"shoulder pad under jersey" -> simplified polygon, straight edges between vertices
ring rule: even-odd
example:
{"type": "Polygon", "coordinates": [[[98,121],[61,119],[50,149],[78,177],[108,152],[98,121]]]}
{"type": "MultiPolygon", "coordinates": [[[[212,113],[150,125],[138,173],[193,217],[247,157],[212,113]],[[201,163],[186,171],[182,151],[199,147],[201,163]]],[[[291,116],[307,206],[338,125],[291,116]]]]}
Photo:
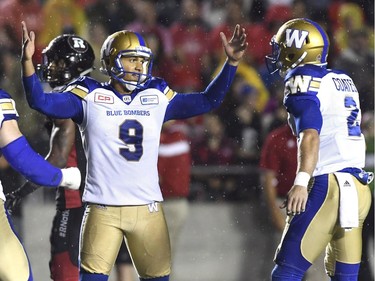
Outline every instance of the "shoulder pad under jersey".
{"type": "Polygon", "coordinates": [[[17,112],[14,100],[11,97],[8,93],[1,89],[0,90],[0,127],[4,120],[10,120],[12,119],[17,120],[19,116],[17,112]]]}
{"type": "Polygon", "coordinates": [[[64,91],[65,92],[70,92],[79,97],[83,99],[91,92],[95,89],[98,88],[102,87],[102,84],[94,79],[90,77],[84,76],[78,78],[70,83],[69,84],[64,91]]]}
{"type": "Polygon", "coordinates": [[[156,77],[152,77],[150,81],[147,83],[146,87],[150,89],[150,88],[154,88],[164,93],[168,100],[170,100],[174,97],[175,93],[172,89],[170,89],[167,83],[164,79],[156,77]]]}

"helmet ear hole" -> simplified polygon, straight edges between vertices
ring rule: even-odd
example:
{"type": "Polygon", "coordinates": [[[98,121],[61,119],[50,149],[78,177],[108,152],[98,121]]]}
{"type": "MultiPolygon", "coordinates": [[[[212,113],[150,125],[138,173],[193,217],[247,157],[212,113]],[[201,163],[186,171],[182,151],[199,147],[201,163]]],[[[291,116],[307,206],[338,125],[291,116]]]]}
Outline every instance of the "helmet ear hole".
{"type": "Polygon", "coordinates": [[[294,59],[295,55],[296,54],[288,54],[288,57],[287,55],[288,60],[292,61],[294,59]]]}

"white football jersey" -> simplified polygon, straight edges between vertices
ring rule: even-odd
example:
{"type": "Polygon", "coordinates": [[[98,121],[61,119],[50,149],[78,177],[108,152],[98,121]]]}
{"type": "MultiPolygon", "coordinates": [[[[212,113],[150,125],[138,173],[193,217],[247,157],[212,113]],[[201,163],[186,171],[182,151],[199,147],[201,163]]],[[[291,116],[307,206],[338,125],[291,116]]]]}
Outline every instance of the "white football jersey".
{"type": "Polygon", "coordinates": [[[361,112],[360,107],[359,94],[351,78],[348,75],[331,72],[322,78],[321,85],[317,96],[321,103],[320,107],[323,118],[323,124],[320,136],[320,149],[319,160],[314,175],[318,175],[335,172],[344,168],[364,168],[365,162],[365,152],[366,148],[364,136],[361,132],[361,112]]]}
{"type": "Polygon", "coordinates": [[[286,93],[293,95],[293,94],[315,96],[318,98],[323,122],[320,134],[320,140],[319,157],[317,165],[313,175],[314,176],[335,172],[345,168],[363,168],[365,164],[365,140],[360,128],[361,122],[361,115],[359,94],[351,78],[342,72],[318,68],[318,71],[311,67],[302,67],[286,81],[286,93]]]}
{"type": "Polygon", "coordinates": [[[82,99],[84,114],[83,121],[79,126],[87,159],[87,169],[86,184],[83,195],[83,201],[88,202],[109,205],[142,205],[163,200],[159,185],[157,162],[161,129],[168,103],[167,94],[172,91],[166,86],[162,89],[152,88],[141,91],[135,95],[117,95],[109,88],[98,86],[88,92],[82,85],[66,89],[84,98],[82,99]]]}

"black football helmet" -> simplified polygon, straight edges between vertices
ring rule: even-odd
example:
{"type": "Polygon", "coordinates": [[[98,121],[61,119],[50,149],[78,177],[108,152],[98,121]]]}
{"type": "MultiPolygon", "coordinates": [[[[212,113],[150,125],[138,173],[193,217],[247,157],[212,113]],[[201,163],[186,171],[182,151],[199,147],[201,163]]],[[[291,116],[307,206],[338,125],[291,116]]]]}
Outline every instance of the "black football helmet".
{"type": "Polygon", "coordinates": [[[49,44],[42,52],[42,63],[37,65],[38,75],[41,81],[49,83],[53,87],[62,86],[74,79],[89,74],[94,68],[94,63],[95,57],[93,49],[87,41],[77,35],[69,34],[63,34],[53,39],[49,44]]]}

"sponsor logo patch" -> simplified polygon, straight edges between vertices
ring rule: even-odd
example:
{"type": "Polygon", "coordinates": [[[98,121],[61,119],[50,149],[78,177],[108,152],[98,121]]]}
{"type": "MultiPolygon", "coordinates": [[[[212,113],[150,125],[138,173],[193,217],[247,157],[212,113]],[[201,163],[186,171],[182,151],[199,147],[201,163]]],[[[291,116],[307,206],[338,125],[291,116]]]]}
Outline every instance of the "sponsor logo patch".
{"type": "Polygon", "coordinates": [[[145,95],[141,97],[141,104],[146,105],[155,104],[159,104],[158,96],[156,95],[145,95]]]}
{"type": "Polygon", "coordinates": [[[112,96],[100,93],[95,93],[94,102],[98,103],[102,103],[113,104],[114,102],[114,97],[112,96]]]}

